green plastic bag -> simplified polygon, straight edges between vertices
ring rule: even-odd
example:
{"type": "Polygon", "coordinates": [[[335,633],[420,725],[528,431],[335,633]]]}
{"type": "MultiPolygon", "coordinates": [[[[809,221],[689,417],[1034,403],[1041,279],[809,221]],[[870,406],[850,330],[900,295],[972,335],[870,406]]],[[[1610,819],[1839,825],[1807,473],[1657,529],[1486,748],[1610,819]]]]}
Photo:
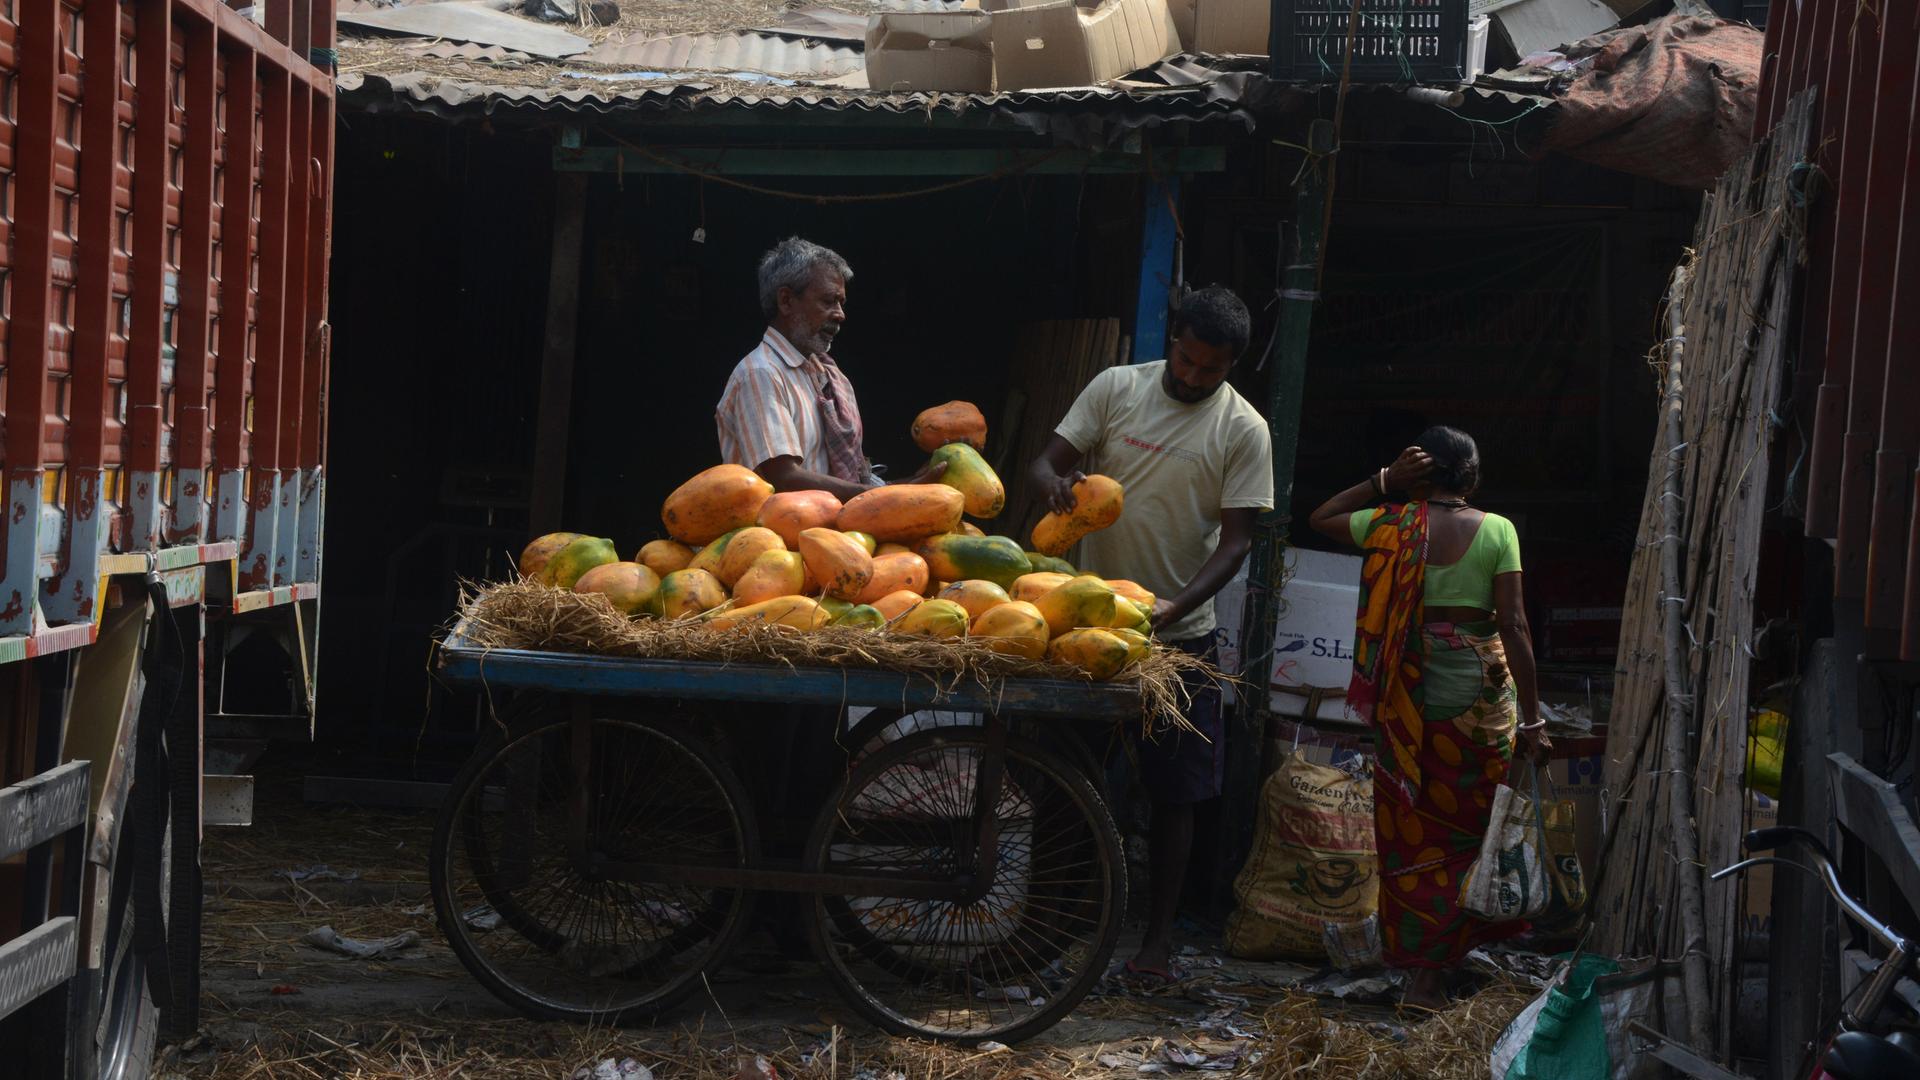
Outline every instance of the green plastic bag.
{"type": "Polygon", "coordinates": [[[1619,972],[1619,964],[1597,955],[1583,954],[1574,958],[1567,976],[1544,993],[1515,1019],[1496,1045],[1492,1055],[1492,1075],[1500,1080],[1609,1080],[1613,1071],[1601,1001],[1594,984],[1597,979],[1619,972]]]}

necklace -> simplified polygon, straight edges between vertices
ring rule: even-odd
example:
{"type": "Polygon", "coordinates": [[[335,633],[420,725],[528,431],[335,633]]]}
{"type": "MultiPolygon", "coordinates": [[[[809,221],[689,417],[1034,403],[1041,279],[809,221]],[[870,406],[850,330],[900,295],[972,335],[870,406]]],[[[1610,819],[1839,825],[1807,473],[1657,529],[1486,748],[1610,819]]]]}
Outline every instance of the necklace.
{"type": "Polygon", "coordinates": [[[1426,500],[1429,505],[1441,506],[1453,509],[1464,509],[1468,507],[1468,501],[1463,497],[1450,500],[1434,499],[1430,499],[1426,500]]]}

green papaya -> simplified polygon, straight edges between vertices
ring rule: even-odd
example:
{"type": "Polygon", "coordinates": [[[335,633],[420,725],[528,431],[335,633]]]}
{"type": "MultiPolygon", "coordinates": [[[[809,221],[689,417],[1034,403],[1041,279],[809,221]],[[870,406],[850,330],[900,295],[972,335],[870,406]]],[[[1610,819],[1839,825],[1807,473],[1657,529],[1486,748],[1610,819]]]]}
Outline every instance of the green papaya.
{"type": "Polygon", "coordinates": [[[965,514],[984,520],[997,516],[1005,506],[1005,488],[999,477],[974,447],[964,442],[953,442],[940,447],[932,453],[932,463],[944,463],[946,468],[937,481],[961,492],[964,498],[965,514]]]}
{"type": "Polygon", "coordinates": [[[581,536],[567,544],[552,556],[536,576],[536,580],[564,589],[572,589],[581,576],[595,567],[620,561],[612,541],[605,538],[581,536]]]}
{"type": "Polygon", "coordinates": [[[1031,571],[1031,566],[1017,542],[1005,537],[976,537],[950,533],[927,537],[916,551],[927,564],[935,580],[948,582],[977,579],[990,581],[1004,588],[1010,587],[1015,580],[1031,571]]]}
{"type": "Polygon", "coordinates": [[[1046,555],[1033,551],[1025,551],[1033,572],[1046,572],[1061,573],[1070,576],[1078,576],[1079,572],[1066,559],[1046,555]]]}

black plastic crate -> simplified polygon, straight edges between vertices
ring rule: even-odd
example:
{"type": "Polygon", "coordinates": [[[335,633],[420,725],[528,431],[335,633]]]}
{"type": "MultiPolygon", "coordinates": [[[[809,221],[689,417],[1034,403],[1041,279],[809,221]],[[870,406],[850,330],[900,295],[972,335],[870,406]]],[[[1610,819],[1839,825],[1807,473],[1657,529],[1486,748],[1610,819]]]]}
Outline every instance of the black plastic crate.
{"type": "MultiPolygon", "coordinates": [[[[1354,33],[1351,78],[1356,83],[1460,83],[1466,78],[1468,0],[1360,0],[1360,23],[1354,33]]],[[[1274,0],[1271,27],[1271,68],[1274,79],[1291,82],[1336,83],[1341,79],[1353,0],[1274,0]]]]}

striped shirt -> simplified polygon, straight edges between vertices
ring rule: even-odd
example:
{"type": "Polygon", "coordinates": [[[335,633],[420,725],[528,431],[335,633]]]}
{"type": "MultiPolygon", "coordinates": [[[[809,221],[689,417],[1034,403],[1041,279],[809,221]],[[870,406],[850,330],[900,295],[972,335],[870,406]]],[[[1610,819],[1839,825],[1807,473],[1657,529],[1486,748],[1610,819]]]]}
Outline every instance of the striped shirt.
{"type": "Polygon", "coordinates": [[[828,475],[831,471],[819,410],[819,391],[831,379],[846,401],[853,404],[856,426],[859,412],[851,383],[840,369],[801,354],[778,330],[768,327],[759,346],[738,362],[729,379],[715,414],[722,460],[754,469],[774,457],[799,457],[801,468],[828,475]]]}

